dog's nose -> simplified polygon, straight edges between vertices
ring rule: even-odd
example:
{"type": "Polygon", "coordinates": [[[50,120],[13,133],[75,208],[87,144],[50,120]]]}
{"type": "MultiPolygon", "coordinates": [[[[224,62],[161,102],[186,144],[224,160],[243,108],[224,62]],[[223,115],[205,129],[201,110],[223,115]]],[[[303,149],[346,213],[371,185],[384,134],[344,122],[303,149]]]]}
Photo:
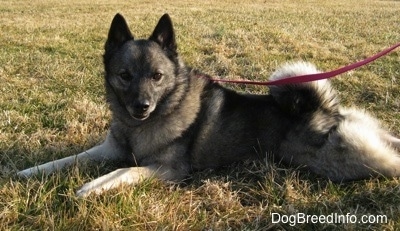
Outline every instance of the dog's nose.
{"type": "Polygon", "coordinates": [[[149,109],[150,105],[150,102],[147,100],[143,100],[145,101],[136,102],[134,105],[134,107],[137,112],[145,112],[149,109]]]}

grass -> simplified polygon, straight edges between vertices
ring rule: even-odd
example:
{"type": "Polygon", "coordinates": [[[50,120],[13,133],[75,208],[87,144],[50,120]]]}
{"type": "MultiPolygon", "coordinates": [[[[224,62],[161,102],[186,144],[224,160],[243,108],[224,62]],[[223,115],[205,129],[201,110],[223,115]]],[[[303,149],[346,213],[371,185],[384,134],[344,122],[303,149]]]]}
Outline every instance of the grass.
{"type": "MultiPolygon", "coordinates": [[[[128,187],[99,196],[82,199],[74,197],[74,191],[85,182],[112,169],[108,166],[73,167],[62,173],[22,180],[14,176],[16,171],[33,165],[80,152],[102,141],[106,132],[110,115],[103,99],[102,60],[103,47],[112,17],[118,12],[124,15],[136,37],[141,38],[149,36],[159,17],[166,12],[170,13],[175,25],[180,53],[188,64],[214,76],[265,80],[276,67],[288,60],[306,60],[314,63],[324,70],[330,70],[366,57],[400,41],[399,23],[400,1],[361,0],[356,2],[343,0],[312,1],[308,0],[218,1],[119,1],[113,4],[102,0],[61,2],[46,0],[25,2],[6,0],[0,6],[1,17],[0,24],[0,174],[0,230],[256,230],[277,229],[284,230],[325,229],[330,230],[345,229],[400,230],[400,194],[399,179],[374,179],[344,184],[334,184],[309,173],[269,163],[248,162],[224,168],[196,173],[188,184],[172,185],[150,180],[136,187],[128,187]],[[388,223],[349,224],[305,223],[292,226],[288,223],[271,224],[272,213],[287,214],[304,213],[309,215],[350,214],[360,217],[367,214],[388,216],[388,223]]],[[[373,113],[395,134],[399,134],[400,127],[398,78],[400,74],[399,55],[397,51],[367,66],[334,79],[332,84],[339,89],[344,105],[356,105],[373,113]]],[[[265,94],[265,87],[231,86],[239,90],[265,94]]]]}

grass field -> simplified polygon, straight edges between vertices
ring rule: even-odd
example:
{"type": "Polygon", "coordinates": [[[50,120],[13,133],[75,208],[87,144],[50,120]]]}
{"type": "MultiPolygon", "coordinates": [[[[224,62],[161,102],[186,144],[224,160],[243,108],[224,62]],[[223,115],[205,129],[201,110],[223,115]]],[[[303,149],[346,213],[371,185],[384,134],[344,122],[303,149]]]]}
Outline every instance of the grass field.
{"type": "MultiPolygon", "coordinates": [[[[345,0],[314,1],[310,0],[214,1],[175,0],[143,1],[120,1],[113,3],[103,0],[76,1],[54,1],[48,0],[28,1],[2,0],[0,7],[0,230],[268,230],[332,230],[343,229],[400,230],[400,192],[399,179],[375,179],[343,184],[335,184],[309,173],[269,163],[247,162],[224,168],[196,173],[188,184],[170,185],[152,179],[136,187],[129,187],[84,199],[76,198],[74,192],[82,184],[113,169],[109,166],[79,166],[45,177],[37,177],[27,180],[15,178],[15,172],[33,165],[80,152],[102,141],[107,130],[110,114],[104,102],[102,55],[108,29],[115,12],[124,14],[136,38],[148,37],[160,16],[168,11],[174,22],[180,52],[186,63],[214,76],[229,78],[242,78],[264,80],[282,63],[289,60],[306,60],[314,63],[324,70],[330,70],[364,58],[400,41],[400,1],[368,0],[353,1],[345,0]],[[385,215],[388,222],[324,223],[272,223],[272,213],[287,215],[302,213],[309,215],[354,215],[360,220],[363,215],[385,215]]],[[[364,108],[376,115],[395,134],[400,134],[400,86],[400,50],[371,64],[334,79],[333,84],[339,91],[344,104],[364,108]]],[[[231,86],[242,91],[266,93],[265,87],[231,86]]]]}

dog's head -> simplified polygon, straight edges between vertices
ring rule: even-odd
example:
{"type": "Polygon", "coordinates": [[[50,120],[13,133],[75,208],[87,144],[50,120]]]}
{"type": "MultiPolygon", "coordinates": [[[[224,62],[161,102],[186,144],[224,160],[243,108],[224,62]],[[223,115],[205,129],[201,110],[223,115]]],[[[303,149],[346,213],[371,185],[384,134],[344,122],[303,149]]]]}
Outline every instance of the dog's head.
{"type": "Polygon", "coordinates": [[[111,105],[112,111],[119,110],[118,114],[123,113],[137,120],[145,120],[156,110],[160,101],[166,99],[175,89],[180,77],[180,72],[184,67],[177,54],[177,49],[174,31],[170,17],[166,14],[162,16],[149,39],[145,40],[136,40],[131,33],[125,20],[119,13],[114,18],[111,25],[105,47],[104,61],[106,74],[106,83],[107,97],[111,105]]]}

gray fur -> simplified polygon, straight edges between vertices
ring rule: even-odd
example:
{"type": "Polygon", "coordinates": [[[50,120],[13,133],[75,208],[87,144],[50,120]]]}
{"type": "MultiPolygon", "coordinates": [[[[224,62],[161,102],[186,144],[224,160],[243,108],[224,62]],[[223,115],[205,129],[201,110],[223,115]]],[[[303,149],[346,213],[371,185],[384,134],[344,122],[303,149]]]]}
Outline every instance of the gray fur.
{"type": "MultiPolygon", "coordinates": [[[[150,38],[146,40],[138,40],[134,39],[123,17],[117,13],[113,20],[105,47],[104,59],[106,96],[112,112],[112,119],[109,134],[103,144],[73,157],[54,161],[19,172],[19,176],[28,176],[41,172],[49,173],[71,164],[72,160],[100,161],[111,159],[130,162],[133,167],[117,170],[86,184],[76,193],[80,196],[85,196],[91,193],[97,193],[126,184],[135,184],[146,178],[154,176],[166,181],[181,181],[193,171],[208,168],[214,168],[249,159],[262,159],[266,157],[266,153],[273,154],[273,159],[293,166],[303,166],[320,175],[335,181],[355,180],[377,175],[396,176],[400,174],[400,159],[394,147],[399,147],[400,142],[383,129],[375,119],[360,110],[342,108],[334,91],[327,80],[314,82],[271,87],[271,95],[258,95],[242,94],[225,88],[211,81],[208,76],[186,66],[177,53],[174,30],[169,16],[165,15],[161,18],[150,38]]],[[[271,78],[276,79],[319,72],[314,66],[307,63],[299,62],[285,65],[274,73],[271,78]]]]}

